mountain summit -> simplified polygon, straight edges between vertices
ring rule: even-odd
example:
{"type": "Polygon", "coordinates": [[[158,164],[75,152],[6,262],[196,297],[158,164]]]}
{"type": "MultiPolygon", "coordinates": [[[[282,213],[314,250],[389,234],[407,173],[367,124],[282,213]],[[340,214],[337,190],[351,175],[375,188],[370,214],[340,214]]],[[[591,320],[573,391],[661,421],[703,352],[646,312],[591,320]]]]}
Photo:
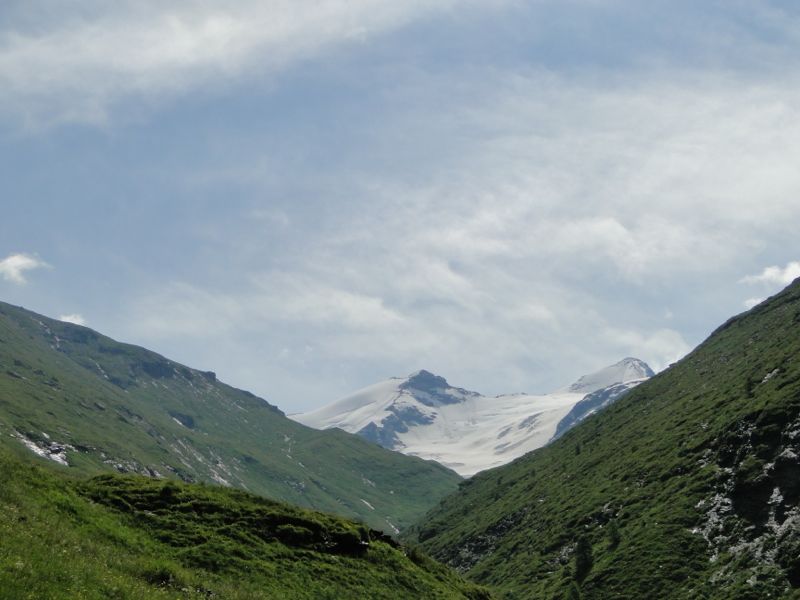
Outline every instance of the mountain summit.
{"type": "Polygon", "coordinates": [[[444,378],[423,369],[404,378],[393,378],[365,388],[350,396],[314,411],[290,417],[304,424],[319,429],[339,428],[357,434],[384,447],[439,462],[465,476],[470,476],[479,471],[504,464],[543,445],[590,415],[606,406],[653,374],[647,364],[635,358],[627,358],[611,366],[582,377],[571,386],[550,394],[541,395],[515,394],[490,397],[450,385],[444,378]]]}
{"type": "Polygon", "coordinates": [[[628,357],[615,364],[580,378],[567,389],[572,392],[592,393],[604,388],[620,383],[650,378],[656,374],[644,361],[634,358],[628,357]]]}
{"type": "Polygon", "coordinates": [[[422,404],[429,406],[456,404],[471,396],[479,396],[479,394],[449,385],[446,379],[425,370],[421,370],[407,377],[405,382],[401,383],[398,388],[409,393],[422,404]]]}

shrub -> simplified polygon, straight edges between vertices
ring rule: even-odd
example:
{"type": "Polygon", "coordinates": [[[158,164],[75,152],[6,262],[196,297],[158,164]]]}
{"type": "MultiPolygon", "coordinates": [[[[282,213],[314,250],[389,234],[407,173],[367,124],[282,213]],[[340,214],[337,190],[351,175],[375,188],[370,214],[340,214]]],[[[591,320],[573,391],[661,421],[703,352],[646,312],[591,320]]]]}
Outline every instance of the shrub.
{"type": "Polygon", "coordinates": [[[578,538],[575,550],[575,581],[582,582],[590,572],[593,565],[593,558],[591,545],[584,535],[578,538]]]}
{"type": "Polygon", "coordinates": [[[310,544],[314,541],[314,534],[309,528],[291,524],[283,524],[276,527],[276,534],[279,540],[287,545],[302,546],[310,544]]]}

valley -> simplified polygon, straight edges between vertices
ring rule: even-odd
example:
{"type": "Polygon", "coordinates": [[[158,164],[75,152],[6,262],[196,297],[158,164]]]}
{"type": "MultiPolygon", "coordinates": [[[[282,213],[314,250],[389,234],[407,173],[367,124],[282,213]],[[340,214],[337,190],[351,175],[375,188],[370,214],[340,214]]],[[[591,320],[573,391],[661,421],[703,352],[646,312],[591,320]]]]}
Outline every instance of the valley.
{"type": "Polygon", "coordinates": [[[4,480],[0,577],[40,591],[89,589],[93,598],[112,590],[155,597],[190,597],[221,593],[225,597],[394,597],[538,599],[543,598],[790,598],[800,589],[800,433],[800,284],[799,280],[779,294],[721,326],[693,352],[657,376],[643,362],[628,358],[551,394],[488,397],[449,385],[445,379],[426,371],[380,383],[296,420],[332,428],[319,431],[296,422],[262,399],[220,383],[213,373],[196,371],[141,348],[121,344],[84,327],[58,321],[6,304],[0,305],[0,459],[4,480]],[[65,571],[52,554],[68,550],[98,554],[101,562],[65,571]],[[57,532],[63,543],[49,538],[42,527],[57,532]],[[448,465],[471,477],[462,480],[448,465]]]}

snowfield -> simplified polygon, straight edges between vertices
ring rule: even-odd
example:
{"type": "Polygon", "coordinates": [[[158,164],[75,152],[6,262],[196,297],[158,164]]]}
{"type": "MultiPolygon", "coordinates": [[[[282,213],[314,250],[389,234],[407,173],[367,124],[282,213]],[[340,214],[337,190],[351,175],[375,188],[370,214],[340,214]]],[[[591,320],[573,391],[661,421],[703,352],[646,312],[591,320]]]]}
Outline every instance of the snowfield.
{"type": "MultiPolygon", "coordinates": [[[[352,433],[357,433],[383,446],[406,454],[437,461],[464,476],[470,476],[480,471],[505,464],[522,455],[545,445],[553,438],[562,420],[588,395],[612,387],[626,391],[654,374],[647,365],[637,359],[629,358],[595,373],[582,377],[574,384],[553,393],[543,395],[515,394],[492,397],[450,386],[446,380],[426,371],[420,371],[405,378],[393,378],[365,388],[346,398],[311,412],[290,416],[299,422],[318,429],[337,427],[352,433]]],[[[572,413],[568,423],[579,423],[583,416],[572,413]]],[[[597,407],[588,407],[587,411],[595,412],[597,407]]]]}

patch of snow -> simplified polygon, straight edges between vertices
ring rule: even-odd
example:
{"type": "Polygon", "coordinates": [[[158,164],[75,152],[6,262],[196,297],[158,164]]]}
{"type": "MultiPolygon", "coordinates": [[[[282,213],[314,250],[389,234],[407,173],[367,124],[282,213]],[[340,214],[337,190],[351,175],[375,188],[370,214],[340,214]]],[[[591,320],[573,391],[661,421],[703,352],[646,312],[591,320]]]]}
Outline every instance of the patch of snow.
{"type": "Polygon", "coordinates": [[[361,502],[365,504],[370,510],[375,510],[373,505],[372,505],[367,501],[365,499],[361,498],[361,502]]]}
{"type": "Polygon", "coordinates": [[[65,466],[70,466],[66,455],[67,450],[75,451],[74,447],[68,444],[62,444],[54,442],[47,444],[38,444],[15,430],[11,435],[20,441],[31,451],[39,456],[53,461],[65,466]]]}
{"type": "Polygon", "coordinates": [[[212,468],[211,473],[211,479],[217,483],[226,487],[231,487],[231,483],[224,478],[212,468]]]}
{"type": "Polygon", "coordinates": [[[779,367],[774,369],[774,370],[769,373],[765,375],[761,382],[763,384],[767,382],[772,378],[777,375],[780,371],[779,367]]]}
{"type": "Polygon", "coordinates": [[[107,380],[109,379],[108,375],[107,374],[102,367],[98,362],[93,360],[93,361],[101,375],[107,380]]]}
{"type": "Polygon", "coordinates": [[[389,519],[389,517],[385,517],[385,521],[394,534],[396,535],[400,533],[400,531],[389,519]]]}

